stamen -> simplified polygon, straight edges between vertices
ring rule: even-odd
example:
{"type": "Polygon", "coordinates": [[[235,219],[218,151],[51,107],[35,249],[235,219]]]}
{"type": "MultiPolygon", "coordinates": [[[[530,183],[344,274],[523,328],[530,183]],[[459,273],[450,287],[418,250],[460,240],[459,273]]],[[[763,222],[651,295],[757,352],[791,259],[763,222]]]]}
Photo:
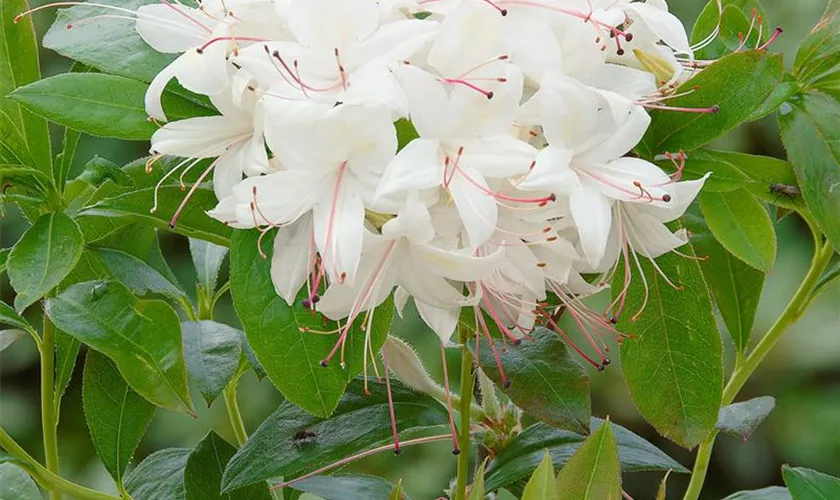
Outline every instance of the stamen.
{"type": "Polygon", "coordinates": [[[485,96],[488,100],[493,98],[494,94],[493,91],[488,91],[481,88],[473,84],[468,81],[463,79],[453,78],[440,78],[441,81],[445,83],[461,85],[471,89],[485,96]]]}
{"type": "MultiPolygon", "coordinates": [[[[453,454],[457,455],[461,452],[458,444],[456,427],[455,427],[449,382],[448,371],[445,349],[442,342],[440,348],[442,364],[442,368],[444,377],[444,386],[446,394],[448,414],[451,432],[453,439],[453,454]]],[[[476,344],[477,349],[478,344],[476,344]]]]}
{"type": "Polygon", "coordinates": [[[223,36],[221,37],[216,37],[211,39],[206,42],[200,47],[196,48],[196,52],[201,54],[210,46],[221,41],[232,41],[234,44],[238,41],[261,42],[265,42],[270,41],[264,38],[251,37],[233,36],[223,36]]]}
{"type": "Polygon", "coordinates": [[[706,108],[700,108],[680,107],[659,105],[648,103],[639,103],[644,107],[650,109],[690,113],[703,114],[717,114],[720,110],[720,106],[716,105],[706,108]]]}
{"type": "Polygon", "coordinates": [[[178,218],[186,205],[199,186],[216,165],[221,157],[219,157],[206,169],[196,181],[188,193],[184,198],[171,219],[169,225],[169,229],[175,229],[178,218]]]}
{"type": "MultiPolygon", "coordinates": [[[[381,350],[385,374],[386,389],[388,400],[389,410],[394,446],[393,444],[394,454],[399,456],[401,452],[397,427],[390,381],[390,373],[387,355],[385,350],[381,350]]],[[[453,433],[453,438],[457,439],[454,434],[453,433]]]]}
{"type": "Polygon", "coordinates": [[[474,306],[474,314],[477,320],[477,325],[480,324],[480,329],[483,333],[494,356],[497,368],[499,371],[501,381],[504,388],[510,388],[511,383],[506,374],[503,367],[500,356],[495,346],[495,342],[490,335],[489,331],[483,316],[483,313],[478,306],[474,306]]]}
{"type": "Polygon", "coordinates": [[[783,30],[781,27],[777,27],[772,36],[764,44],[757,48],[757,50],[762,51],[766,50],[772,44],[778,39],[783,32],[783,30]]]}
{"type": "Polygon", "coordinates": [[[499,12],[503,17],[507,15],[508,11],[492,1],[493,0],[482,0],[482,1],[491,6],[499,12]]]}

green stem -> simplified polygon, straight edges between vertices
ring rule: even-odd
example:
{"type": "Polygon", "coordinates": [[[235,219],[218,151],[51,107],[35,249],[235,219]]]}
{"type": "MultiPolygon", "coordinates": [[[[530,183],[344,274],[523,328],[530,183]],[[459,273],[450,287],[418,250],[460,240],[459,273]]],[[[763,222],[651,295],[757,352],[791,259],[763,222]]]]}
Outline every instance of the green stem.
{"type": "MultiPolygon", "coordinates": [[[[43,321],[43,335],[40,346],[41,362],[41,418],[46,469],[58,476],[60,475],[57,436],[57,409],[55,403],[54,375],[55,369],[55,327],[45,313],[43,321]]],[[[50,500],[61,500],[61,492],[50,490],[50,500]]]]}
{"type": "Polygon", "coordinates": [[[40,465],[0,427],[0,447],[4,448],[6,452],[18,459],[15,463],[29,473],[32,477],[42,488],[51,492],[58,491],[65,493],[78,500],[121,500],[117,497],[87,488],[64,479],[40,465]]]}
{"type": "Polygon", "coordinates": [[[473,357],[466,344],[466,339],[461,339],[461,355],[460,402],[459,406],[460,420],[460,426],[458,440],[460,451],[457,461],[457,479],[454,500],[465,500],[469,473],[470,451],[470,422],[471,404],[475,375],[473,371],[473,357]]]}
{"type": "Polygon", "coordinates": [[[248,437],[238,405],[236,392],[238,383],[238,377],[234,377],[224,390],[223,395],[232,429],[239,447],[240,447],[247,441],[248,437]]]}
{"type": "MultiPolygon", "coordinates": [[[[826,242],[821,248],[817,246],[810,268],[798,289],[780,316],[750,354],[742,362],[736,363],[736,367],[724,389],[722,399],[722,406],[730,405],[753,373],[789,327],[801,318],[810,302],[811,293],[816,283],[829,264],[833,254],[833,249],[830,243],[826,242]]],[[[717,431],[713,431],[699,446],[689,486],[684,496],[684,500],[698,500],[706,476],[717,431]]]]}

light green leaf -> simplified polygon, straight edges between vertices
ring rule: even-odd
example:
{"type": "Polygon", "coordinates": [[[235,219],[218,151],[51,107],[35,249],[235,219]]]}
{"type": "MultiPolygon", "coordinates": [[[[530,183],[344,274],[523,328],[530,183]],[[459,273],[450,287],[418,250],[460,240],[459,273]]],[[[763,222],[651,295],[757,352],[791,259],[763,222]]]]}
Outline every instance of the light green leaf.
{"type": "Polygon", "coordinates": [[[177,411],[192,411],[182,351],[179,318],[167,303],[157,300],[137,300],[123,284],[110,281],[92,281],[71,286],[47,302],[46,312],[58,327],[112,359],[131,388],[156,405],[177,411]]]}
{"type": "Polygon", "coordinates": [[[759,426],[775,407],[775,398],[767,396],[732,404],[721,408],[716,426],[718,430],[737,436],[746,441],[755,430],[759,426]]]}
{"type": "MultiPolygon", "coordinates": [[[[71,171],[81,133],[65,127],[62,143],[62,151],[56,155],[53,171],[53,177],[57,186],[63,192],[71,171]]],[[[77,62],[71,66],[69,72],[84,73],[95,71],[94,69],[77,62]]]]}
{"type": "Polygon", "coordinates": [[[197,277],[198,284],[210,293],[214,292],[216,288],[216,284],[221,267],[228,252],[227,247],[201,240],[190,238],[189,240],[190,250],[197,277]]]}
{"type": "Polygon", "coordinates": [[[83,400],[85,416],[94,446],[105,467],[118,484],[122,484],[125,471],[132,457],[156,411],[156,407],[130,388],[114,364],[106,356],[89,349],[86,359],[83,377],[83,400]]]}
{"type": "Polygon", "coordinates": [[[3,302],[0,302],[0,324],[4,324],[10,326],[32,333],[36,333],[36,330],[20,315],[10,306],[3,302]]]}
{"type": "Polygon", "coordinates": [[[125,485],[133,500],[185,500],[184,475],[188,459],[193,451],[188,448],[168,448],[154,453],[145,458],[136,468],[131,471],[127,477],[125,485]]]}
{"type": "MultiPolygon", "coordinates": [[[[470,487],[468,500],[485,500],[485,482],[484,478],[485,474],[485,467],[487,462],[485,459],[480,465],[474,477],[473,483],[470,487]]],[[[550,456],[549,458],[549,463],[551,463],[550,456]]],[[[552,470],[553,472],[553,465],[552,470]]]]}
{"type": "Polygon", "coordinates": [[[66,389],[72,378],[81,345],[79,340],[59,329],[56,329],[55,338],[55,355],[54,406],[60,411],[61,407],[60,403],[66,389]]]}
{"type": "MultiPolygon", "coordinates": [[[[564,428],[583,434],[588,433],[590,413],[589,378],[585,370],[572,356],[563,340],[555,333],[543,328],[537,328],[529,340],[518,346],[504,348],[501,342],[497,342],[496,350],[500,355],[503,368],[510,382],[509,388],[504,387],[493,351],[484,344],[479,350],[479,364],[482,369],[516,405],[537,419],[556,427],[564,428]]],[[[475,344],[471,347],[475,352],[475,344]]]]}
{"type": "MultiPolygon", "coordinates": [[[[347,383],[363,369],[365,332],[360,327],[361,321],[356,321],[348,334],[344,350],[345,368],[341,367],[338,359],[325,368],[319,362],[326,357],[336,342],[335,336],[306,333],[306,329],[331,331],[338,328],[337,324],[303,307],[300,302],[305,298],[306,290],[302,290],[294,305],[290,306],[276,294],[270,275],[270,260],[274,238],[270,235],[262,239],[262,250],[270,257],[265,259],[260,256],[258,244],[259,232],[239,230],[234,232],[231,244],[231,289],[234,305],[241,320],[248,340],[260,363],[273,383],[287,399],[313,414],[324,417],[329,416],[337,405],[347,383]]],[[[389,299],[377,308],[367,332],[373,352],[378,352],[387,337],[393,314],[393,300],[389,299]]]]}
{"type": "Polygon", "coordinates": [[[7,329],[5,330],[0,330],[0,353],[20,338],[26,336],[28,332],[18,329],[7,329]]]}
{"type": "Polygon", "coordinates": [[[840,497],[840,479],[806,468],[793,468],[785,464],[782,468],[782,474],[786,485],[787,485],[793,500],[835,500],[840,497]]]}
{"type": "MultiPolygon", "coordinates": [[[[328,476],[318,476],[297,482],[290,487],[296,490],[314,495],[327,500],[387,500],[395,486],[384,479],[374,476],[358,474],[351,475],[347,474],[328,476]]],[[[407,498],[404,494],[397,498],[407,498]]]]}
{"type": "MultiPolygon", "coordinates": [[[[144,99],[148,84],[117,76],[95,73],[67,73],[44,79],[16,90],[9,96],[31,111],[61,125],[95,136],[132,140],[148,140],[157,129],[156,125],[149,120],[145,110],[144,99]]],[[[164,92],[163,105],[169,119],[175,120],[211,114],[209,110],[179,96],[164,92]]]]}
{"type": "Polygon", "coordinates": [[[42,496],[37,486],[28,473],[13,463],[0,463],[0,500],[42,500],[42,496]]]}
{"type": "Polygon", "coordinates": [[[184,353],[190,380],[196,385],[209,406],[222,391],[234,375],[238,367],[242,353],[240,345],[240,332],[232,327],[212,321],[199,321],[195,322],[182,322],[181,327],[183,339],[184,353]]]}
{"type": "Polygon", "coordinates": [[[601,427],[587,439],[563,467],[557,475],[557,490],[560,498],[582,500],[618,500],[622,499],[621,488],[621,474],[618,447],[608,419],[601,427]]]}
{"type": "Polygon", "coordinates": [[[766,488],[758,490],[738,492],[726,497],[724,500],[793,500],[787,488],[775,486],[766,488]]]}
{"type": "Polygon", "coordinates": [[[794,74],[805,90],[818,90],[831,95],[836,99],[840,99],[840,2],[833,0],[829,0],[827,8],[824,14],[799,47],[794,65],[794,74]]]}
{"type": "Polygon", "coordinates": [[[210,431],[191,454],[187,460],[184,475],[185,500],[232,500],[236,499],[249,500],[271,500],[272,496],[265,482],[251,485],[223,494],[221,492],[221,485],[222,477],[226,464],[236,452],[236,448],[224,440],[214,432],[210,431]]]}
{"type": "Polygon", "coordinates": [[[725,193],[701,192],[699,198],[701,208],[708,228],[722,246],[732,254],[751,266],[768,274],[772,272],[775,263],[777,246],[775,229],[767,210],[749,193],[744,188],[725,193]]]}
{"type": "Polygon", "coordinates": [[[81,256],[84,240],[78,225],[67,215],[58,212],[42,216],[26,232],[15,245],[8,258],[8,273],[12,287],[16,290],[15,307],[18,311],[22,311],[52,290],[72,271],[81,256]]]}
{"type": "Polygon", "coordinates": [[[742,45],[739,34],[745,35],[750,32],[750,38],[742,44],[748,49],[755,48],[760,42],[758,35],[760,26],[761,32],[767,34],[771,33],[771,29],[767,22],[767,17],[766,13],[758,0],[722,0],[723,11],[722,16],[717,5],[718,0],[710,0],[700,14],[695,22],[691,36],[691,44],[697,44],[711,34],[720,20],[720,32],[713,42],[703,49],[695,52],[695,58],[702,60],[715,60],[728,53],[738,50],[742,45]],[[755,22],[752,31],[750,27],[754,8],[762,18],[762,24],[755,22]]]}
{"type": "Polygon", "coordinates": [[[171,281],[151,266],[134,256],[120,251],[106,248],[90,248],[89,251],[97,258],[107,272],[109,277],[119,281],[137,295],[143,295],[151,293],[161,294],[175,300],[186,299],[186,295],[179,285],[171,281]]]}
{"type": "Polygon", "coordinates": [[[0,249],[0,273],[2,273],[6,271],[8,255],[12,249],[8,248],[4,248],[6,249],[0,249]]]}
{"type": "Polygon", "coordinates": [[[107,159],[96,156],[86,163],[83,171],[78,178],[93,186],[98,186],[109,179],[115,184],[119,186],[133,186],[133,182],[130,176],[117,165],[107,159]]]}
{"type": "MultiPolygon", "coordinates": [[[[713,317],[709,293],[698,264],[694,259],[671,254],[656,259],[658,270],[646,259],[640,259],[645,277],[633,275],[627,297],[627,304],[644,304],[647,296],[645,310],[636,313],[629,311],[620,318],[617,329],[630,336],[620,346],[622,369],[632,397],[641,414],[664,436],[689,449],[699,443],[713,430],[721,400],[723,383],[722,342],[713,317]],[[664,280],[663,273],[680,290],[676,290],[664,280]]],[[[621,291],[623,284],[613,282],[613,291],[621,291]]],[[[692,249],[684,247],[682,251],[693,255],[692,249]]],[[[618,272],[619,280],[623,278],[623,273],[618,272]]]]}
{"type": "MultiPolygon", "coordinates": [[[[554,476],[554,471],[552,462],[549,453],[545,452],[543,458],[526,484],[523,493],[522,500],[558,500],[558,495],[557,486],[554,476]]],[[[617,452],[616,454],[616,467],[617,465],[617,452]]]]}
{"type": "Polygon", "coordinates": [[[834,265],[829,268],[820,278],[814,288],[812,295],[814,297],[825,291],[828,287],[840,279],[840,261],[836,261],[834,265]]]}

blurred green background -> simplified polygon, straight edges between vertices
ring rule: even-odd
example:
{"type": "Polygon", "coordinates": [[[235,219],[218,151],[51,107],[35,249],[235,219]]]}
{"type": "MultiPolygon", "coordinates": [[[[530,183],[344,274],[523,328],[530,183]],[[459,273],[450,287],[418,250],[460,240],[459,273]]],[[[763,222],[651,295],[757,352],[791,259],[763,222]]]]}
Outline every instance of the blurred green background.
{"type": "MultiPolygon", "coordinates": [[[[781,483],[780,466],[786,462],[840,476],[840,307],[840,286],[835,286],[817,301],[804,319],[794,326],[743,390],[738,400],[764,395],[777,397],[776,409],[747,443],[726,435],[718,439],[704,491],[703,499],[719,499],[735,491],[781,483]]],[[[0,424],[36,457],[41,458],[37,350],[25,337],[0,355],[0,424]]],[[[399,458],[387,454],[357,463],[351,469],[403,481],[405,492],[419,500],[439,497],[456,469],[450,446],[445,442],[408,449],[399,458]]],[[[778,224],[779,251],[775,274],[768,277],[753,336],[766,331],[795,289],[808,266],[812,247],[806,227],[796,217],[788,217],[778,224]]],[[[99,489],[116,492],[113,482],[96,458],[84,421],[81,403],[81,362],[64,399],[59,430],[62,474],[74,480],[99,489]]],[[[638,414],[630,400],[616,363],[604,373],[592,372],[594,415],[605,416],[650,440],[690,469],[693,454],[657,436],[638,414]]],[[[153,451],[168,447],[194,446],[209,429],[214,429],[233,442],[222,403],[216,402],[212,408],[199,408],[199,419],[159,410],[135,456],[134,464],[153,451]]],[[[772,25],[781,25],[786,32],[773,49],[784,52],[789,66],[798,43],[814,25],[825,7],[825,0],[763,0],[772,25]]],[[[718,142],[717,147],[784,157],[773,117],[743,127],[718,142]]],[[[247,428],[251,431],[283,401],[267,379],[261,382],[248,373],[241,384],[240,400],[247,428]]],[[[121,164],[145,155],[149,144],[120,142],[83,137],[75,163],[76,171],[95,154],[121,164]]],[[[410,340],[419,350],[431,372],[440,379],[440,362],[435,336],[424,327],[413,312],[394,324],[394,333],[410,340]]],[[[162,232],[160,241],[169,263],[184,286],[193,294],[194,273],[190,261],[186,239],[162,232]]],[[[660,474],[639,473],[625,476],[625,490],[637,500],[654,498],[660,474]]],[[[13,207],[7,207],[0,231],[0,247],[12,246],[27,226],[13,207]]],[[[689,26],[705,4],[705,0],[671,0],[671,9],[689,26]]],[[[70,62],[42,49],[41,60],[45,77],[67,71],[70,62]]],[[[674,473],[669,480],[669,499],[680,498],[688,478],[674,473]]],[[[238,326],[228,298],[218,308],[216,319],[238,326]]],[[[55,13],[50,10],[35,16],[39,32],[44,33],[55,13]]],[[[1,298],[9,304],[14,297],[5,274],[0,279],[1,298]]],[[[448,363],[457,378],[457,353],[448,363]]],[[[731,346],[724,334],[728,355],[731,359],[731,346]]],[[[54,144],[59,144],[60,132],[55,130],[54,144]]],[[[34,322],[40,312],[30,311],[34,322]]],[[[45,0],[35,0],[33,6],[44,4],[45,0]]]]}

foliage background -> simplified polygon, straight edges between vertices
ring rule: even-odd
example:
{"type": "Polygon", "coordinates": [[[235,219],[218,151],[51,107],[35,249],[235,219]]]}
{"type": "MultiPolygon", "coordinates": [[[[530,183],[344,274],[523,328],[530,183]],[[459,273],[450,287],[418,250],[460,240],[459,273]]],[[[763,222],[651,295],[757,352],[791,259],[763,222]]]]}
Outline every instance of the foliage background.
{"type": "MultiPolygon", "coordinates": [[[[726,435],[718,439],[702,499],[719,499],[734,491],[781,484],[780,466],[784,463],[812,468],[840,477],[840,334],[840,285],[836,285],[817,301],[803,320],[794,325],[742,392],[740,400],[770,394],[777,398],[777,407],[747,443],[726,435]]],[[[38,355],[34,345],[23,338],[0,356],[0,424],[37,458],[42,458],[40,439],[38,355]]],[[[436,498],[456,469],[450,443],[443,442],[406,450],[399,459],[387,454],[357,463],[352,469],[396,480],[402,478],[405,492],[417,499],[436,498]]],[[[59,431],[62,472],[66,477],[104,491],[117,492],[111,479],[96,457],[85,425],[81,404],[81,366],[80,362],[64,401],[59,431]]],[[[754,329],[754,337],[764,332],[793,293],[808,266],[811,242],[805,226],[793,216],[778,223],[779,250],[775,273],[768,277],[754,329]]],[[[163,447],[194,446],[211,427],[233,442],[222,403],[218,402],[211,408],[199,407],[197,421],[184,414],[159,411],[135,456],[135,464],[148,454],[163,447]]],[[[614,364],[602,375],[592,370],[593,415],[608,416],[655,444],[690,468],[692,454],[662,439],[638,415],[614,364]]],[[[824,0],[763,0],[772,25],[780,25],[786,30],[775,49],[786,54],[786,64],[791,65],[795,48],[818,19],[824,8],[824,0]]],[[[741,128],[719,141],[720,148],[784,157],[773,117],[741,128]]],[[[239,393],[245,424],[250,432],[283,401],[267,379],[259,382],[250,371],[243,379],[239,393]]],[[[112,141],[82,136],[74,168],[79,169],[96,154],[122,165],[147,153],[149,144],[112,141]]],[[[393,333],[408,339],[417,347],[433,374],[441,375],[436,339],[412,312],[394,322],[393,333]]],[[[163,233],[160,242],[170,266],[186,289],[193,293],[194,277],[186,238],[163,233]]],[[[625,475],[625,489],[637,500],[653,498],[659,478],[655,473],[625,475]]],[[[12,206],[0,220],[0,248],[10,247],[27,227],[25,222],[12,206]]],[[[690,27],[706,0],[671,0],[671,9],[690,27]]],[[[70,63],[48,50],[42,50],[41,61],[44,77],[68,71],[70,63]]],[[[228,296],[217,310],[217,321],[237,325],[228,296]]],[[[675,474],[669,479],[671,498],[680,498],[688,478],[675,474]]],[[[51,22],[54,12],[48,11],[35,16],[39,39],[51,22]]],[[[14,294],[5,275],[0,278],[0,296],[9,304],[14,294]]],[[[453,377],[457,377],[458,363],[454,352],[449,364],[453,377]]],[[[33,0],[33,7],[48,1],[33,0]]]]}

